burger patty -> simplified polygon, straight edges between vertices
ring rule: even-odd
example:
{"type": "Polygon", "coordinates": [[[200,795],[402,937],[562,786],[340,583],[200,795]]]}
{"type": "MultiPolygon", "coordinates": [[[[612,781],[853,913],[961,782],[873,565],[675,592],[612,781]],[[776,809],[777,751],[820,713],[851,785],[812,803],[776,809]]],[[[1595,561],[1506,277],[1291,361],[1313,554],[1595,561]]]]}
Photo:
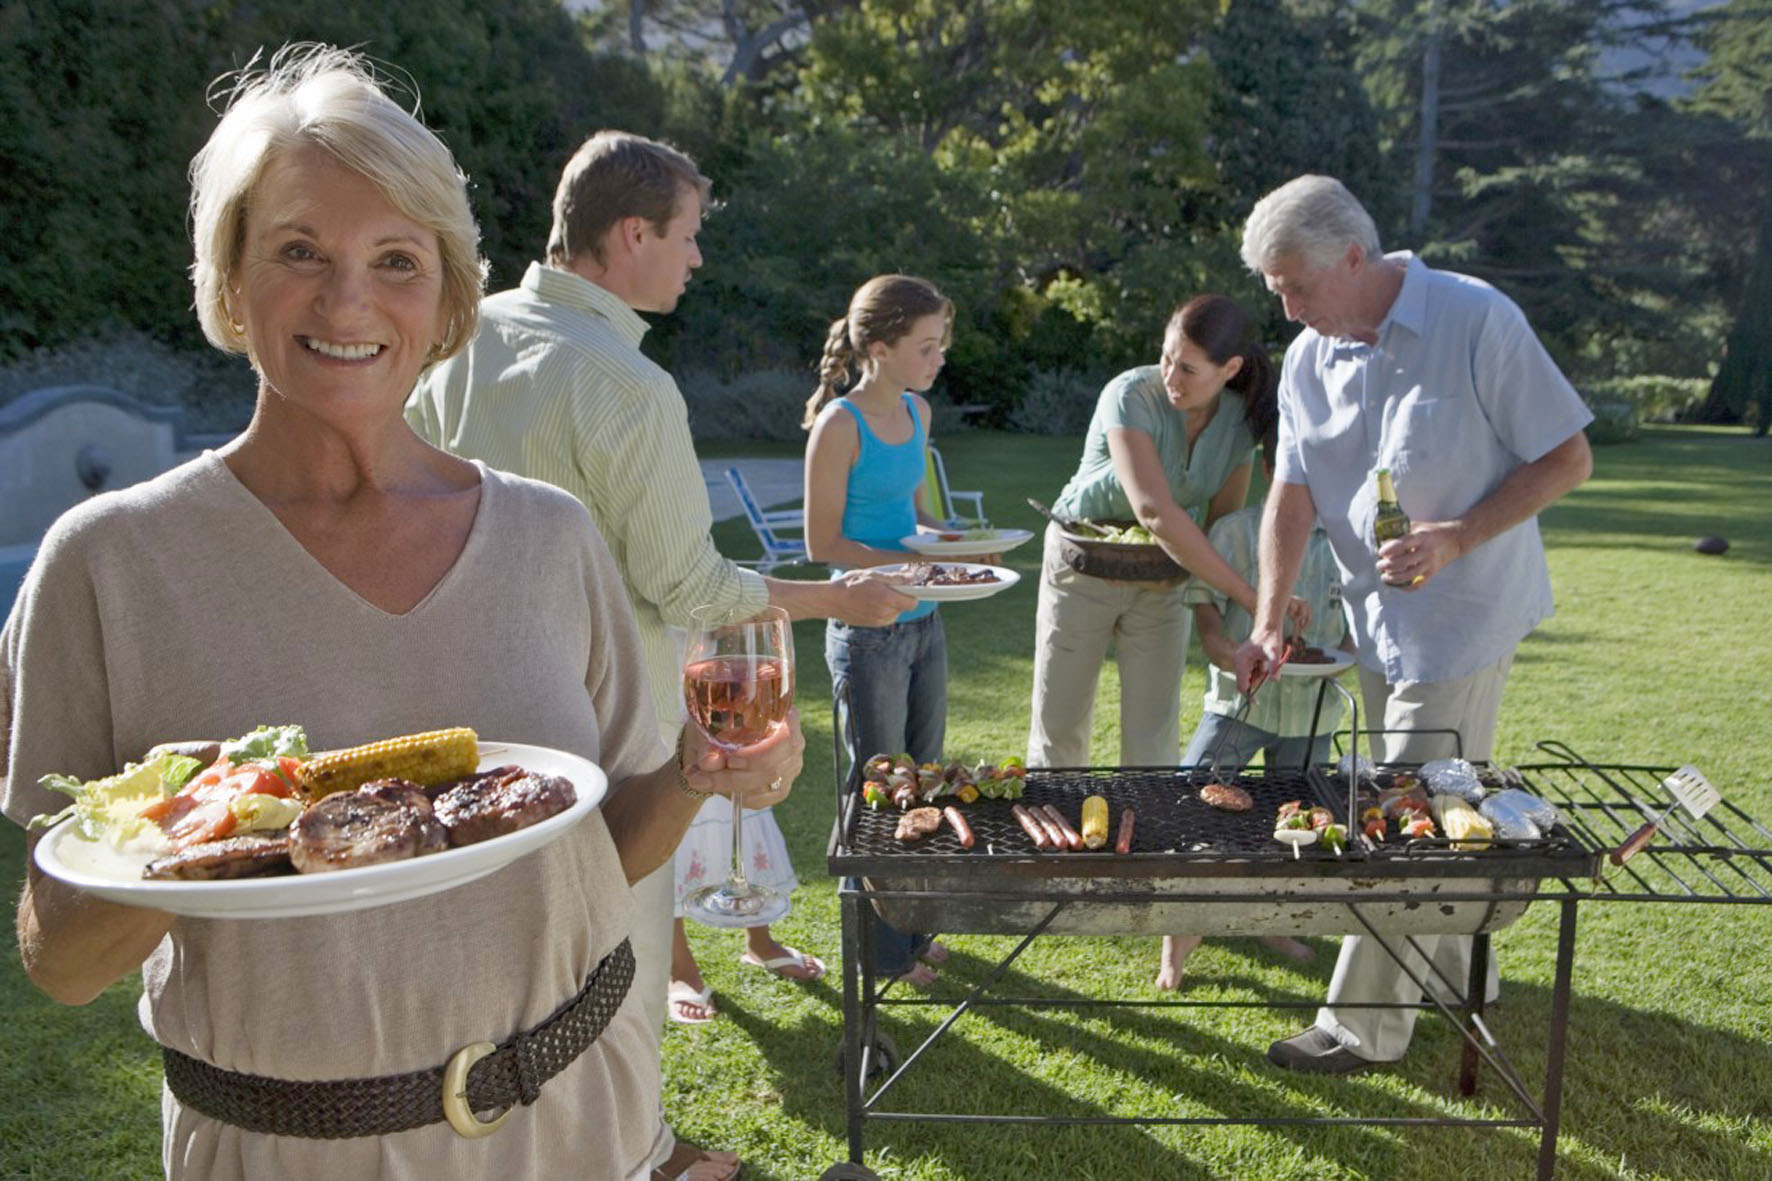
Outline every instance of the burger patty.
{"type": "Polygon", "coordinates": [[[154,860],[143,869],[143,878],[153,880],[223,880],[292,872],[289,835],[286,830],[275,833],[241,835],[195,844],[154,860]]]}
{"type": "Polygon", "coordinates": [[[571,807],[577,799],[573,784],[562,778],[531,773],[518,768],[502,768],[500,775],[480,775],[460,782],[437,795],[434,807],[435,815],[446,831],[451,847],[474,844],[532,826],[571,807]]]}
{"type": "Polygon", "coordinates": [[[448,848],[448,833],[433,812],[431,801],[420,786],[401,780],[378,780],[351,791],[331,794],[305,809],[291,827],[290,858],[296,869],[303,873],[325,872],[403,860],[448,848]]]}
{"type": "Polygon", "coordinates": [[[1198,793],[1200,799],[1210,806],[1231,812],[1242,812],[1250,810],[1253,806],[1253,800],[1247,791],[1232,785],[1217,783],[1210,783],[1203,786],[1198,793]]]}
{"type": "Polygon", "coordinates": [[[933,807],[919,807],[908,810],[899,820],[894,836],[901,841],[914,841],[937,831],[942,823],[942,811],[933,807]]]}

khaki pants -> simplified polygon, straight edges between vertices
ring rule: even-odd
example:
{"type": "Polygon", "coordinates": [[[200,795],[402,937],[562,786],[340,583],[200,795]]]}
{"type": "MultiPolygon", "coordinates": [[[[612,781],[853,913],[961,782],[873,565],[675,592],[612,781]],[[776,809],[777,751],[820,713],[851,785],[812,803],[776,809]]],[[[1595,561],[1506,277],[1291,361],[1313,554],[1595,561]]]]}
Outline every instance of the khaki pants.
{"type": "MultiPolygon", "coordinates": [[[[1373,935],[1355,935],[1344,938],[1324,1009],[1320,1009],[1315,1023],[1365,1059],[1394,1062],[1407,1052],[1418,1009],[1362,1009],[1337,1007],[1357,1003],[1417,1003],[1420,990],[1373,935]]],[[[1447,682],[1390,685],[1378,674],[1360,666],[1361,690],[1368,728],[1390,730],[1458,730],[1464,757],[1477,762],[1491,758],[1501,697],[1513,656],[1512,650],[1501,661],[1470,676],[1447,682]]],[[[1468,983],[1473,937],[1450,935],[1415,936],[1413,947],[1403,939],[1384,939],[1443,1002],[1457,1003],[1468,983]],[[1428,966],[1430,961],[1458,990],[1450,996],[1442,980],[1428,966]]],[[[1419,763],[1457,753],[1446,735],[1412,734],[1379,735],[1375,761],[1419,763]]],[[[1493,1001],[1499,990],[1496,957],[1489,957],[1485,999],[1493,1001]]]]}
{"type": "Polygon", "coordinates": [[[1114,581],[1078,574],[1063,563],[1057,552],[1058,528],[1048,526],[1038,598],[1034,679],[1027,764],[1040,767],[1090,766],[1090,742],[1097,685],[1110,643],[1114,646],[1120,681],[1121,766],[1176,766],[1180,755],[1179,697],[1192,616],[1182,599],[1182,584],[1114,581]]]}

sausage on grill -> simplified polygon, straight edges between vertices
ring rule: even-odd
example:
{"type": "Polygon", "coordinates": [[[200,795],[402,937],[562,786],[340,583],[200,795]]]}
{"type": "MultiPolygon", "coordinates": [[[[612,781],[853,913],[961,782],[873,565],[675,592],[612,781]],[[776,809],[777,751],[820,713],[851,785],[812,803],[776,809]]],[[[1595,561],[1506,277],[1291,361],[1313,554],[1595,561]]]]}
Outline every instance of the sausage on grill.
{"type": "Polygon", "coordinates": [[[1018,803],[1012,806],[1012,813],[1037,849],[1046,849],[1050,843],[1046,829],[1024,805],[1018,803]]]}

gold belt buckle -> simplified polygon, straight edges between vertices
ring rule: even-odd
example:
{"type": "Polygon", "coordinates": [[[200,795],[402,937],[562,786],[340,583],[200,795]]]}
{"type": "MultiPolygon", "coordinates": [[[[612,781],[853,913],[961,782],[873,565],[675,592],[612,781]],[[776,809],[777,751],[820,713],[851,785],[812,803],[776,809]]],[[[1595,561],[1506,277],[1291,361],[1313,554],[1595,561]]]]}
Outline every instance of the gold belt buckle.
{"type": "Polygon", "coordinates": [[[477,1042],[464,1047],[451,1058],[446,1067],[442,1085],[442,1104],[444,1113],[452,1128],[462,1137],[471,1139],[486,1138],[501,1128],[511,1113],[509,1106],[493,1119],[481,1121],[467,1104],[468,1071],[479,1060],[495,1052],[497,1046],[488,1042],[477,1042]]]}

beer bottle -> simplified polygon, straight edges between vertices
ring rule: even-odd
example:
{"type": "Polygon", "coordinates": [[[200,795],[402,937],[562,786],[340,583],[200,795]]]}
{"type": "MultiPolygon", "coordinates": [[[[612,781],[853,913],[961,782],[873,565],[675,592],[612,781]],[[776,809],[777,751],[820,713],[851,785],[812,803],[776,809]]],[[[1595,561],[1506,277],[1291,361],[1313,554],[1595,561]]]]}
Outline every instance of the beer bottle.
{"type": "MultiPolygon", "coordinates": [[[[1411,523],[1398,500],[1391,474],[1388,468],[1378,468],[1375,473],[1377,490],[1377,509],[1373,528],[1375,541],[1380,549],[1387,542],[1404,536],[1410,531],[1411,523]]],[[[1391,585],[1407,585],[1399,582],[1391,585]]]]}

